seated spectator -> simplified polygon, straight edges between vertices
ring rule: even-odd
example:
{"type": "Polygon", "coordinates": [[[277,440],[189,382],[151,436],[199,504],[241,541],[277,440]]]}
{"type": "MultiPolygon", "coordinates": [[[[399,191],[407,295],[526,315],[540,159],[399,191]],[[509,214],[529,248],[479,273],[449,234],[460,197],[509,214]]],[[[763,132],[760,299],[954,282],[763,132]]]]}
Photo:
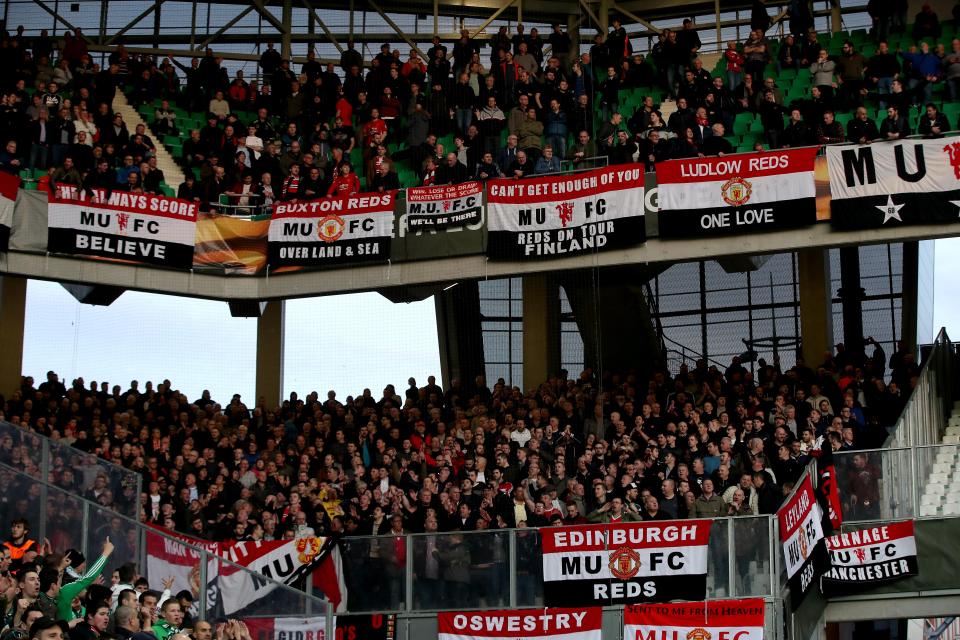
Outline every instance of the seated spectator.
{"type": "Polygon", "coordinates": [[[856,109],[855,117],[847,124],[847,139],[851,142],[862,144],[866,144],[880,138],[880,133],[875,123],[868,116],[866,108],[860,107],[856,109]]]}
{"type": "Polygon", "coordinates": [[[400,188],[399,180],[395,171],[393,171],[392,162],[387,158],[378,168],[369,186],[368,191],[381,192],[392,191],[400,188]]]}
{"type": "Polygon", "coordinates": [[[177,114],[172,109],[168,100],[163,100],[160,107],[155,110],[155,119],[153,125],[153,130],[159,135],[166,135],[175,136],[179,135],[179,131],[176,125],[177,114]]]}
{"type": "Polygon", "coordinates": [[[484,181],[495,178],[503,177],[503,173],[498,164],[494,162],[492,153],[486,150],[483,155],[482,160],[477,166],[474,174],[477,179],[484,181]]]}
{"type": "Polygon", "coordinates": [[[24,165],[18,153],[17,140],[8,140],[4,148],[0,153],[0,171],[14,175],[18,175],[21,169],[24,165]]]}
{"type": "MultiPolygon", "coordinates": [[[[543,155],[537,161],[535,165],[535,174],[552,174],[561,172],[561,166],[559,157],[555,156],[552,145],[548,144],[543,147],[543,155]]],[[[627,132],[620,132],[625,135],[627,132]]]]}
{"type": "Polygon", "coordinates": [[[517,179],[528,177],[535,174],[535,167],[533,162],[528,157],[525,151],[519,150],[514,157],[505,173],[506,177],[517,179]]]}
{"type": "Polygon", "coordinates": [[[704,155],[709,156],[721,156],[733,153],[733,147],[729,140],[725,138],[725,131],[723,123],[716,123],[712,125],[712,135],[704,139],[702,147],[704,155]]]}
{"type": "Polygon", "coordinates": [[[823,113],[822,122],[818,125],[816,133],[817,141],[821,144],[833,144],[845,141],[846,137],[840,124],[835,121],[835,114],[831,109],[823,113]]]}
{"type": "Polygon", "coordinates": [[[920,119],[918,127],[918,133],[928,138],[932,138],[943,137],[944,133],[951,130],[951,126],[944,115],[940,113],[935,104],[929,102],[926,106],[925,113],[920,119]]]}

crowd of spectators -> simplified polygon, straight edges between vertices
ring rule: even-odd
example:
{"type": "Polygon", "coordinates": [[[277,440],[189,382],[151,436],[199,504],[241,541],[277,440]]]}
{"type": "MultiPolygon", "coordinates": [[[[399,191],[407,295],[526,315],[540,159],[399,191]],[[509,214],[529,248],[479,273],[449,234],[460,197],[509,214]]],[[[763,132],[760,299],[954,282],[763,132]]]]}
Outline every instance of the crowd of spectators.
{"type": "MultiPolygon", "coordinates": [[[[836,452],[879,446],[903,407],[919,370],[911,354],[902,348],[891,357],[888,383],[884,350],[870,340],[875,349],[870,357],[841,347],[813,368],[801,361],[787,371],[761,361],[752,373],[735,358],[725,371],[703,365],[641,379],[634,372],[598,374],[588,369],[573,379],[562,372],[527,392],[499,381],[490,389],[482,376],[442,389],[432,377],[421,387],[412,378],[400,393],[388,385],[378,399],[368,389],[341,402],[336,393],[292,395],[277,407],[262,400],[248,408],[238,394],[221,405],[206,392],[193,401],[175,390],[170,381],[122,386],[77,379],[66,387],[52,371],[38,387],[29,377],[1,403],[1,418],[143,474],[140,519],[206,540],[279,539],[334,533],[351,535],[508,528],[625,520],[772,514],[803,468],[815,440],[822,435],[836,452]]],[[[122,498],[105,483],[88,487],[61,462],[52,470],[52,481],[72,491],[86,490],[105,507],[122,498]]],[[[14,444],[6,437],[0,443],[0,462],[16,467],[26,463],[14,444]]]]}
{"type": "Polygon", "coordinates": [[[936,136],[955,128],[938,106],[937,100],[954,101],[960,88],[960,40],[943,41],[940,18],[926,5],[908,26],[898,2],[869,2],[875,48],[867,58],[848,40],[839,55],[831,55],[814,29],[808,2],[796,0],[788,6],[788,34],[778,43],[767,36],[771,21],[761,1],[755,3],[749,37],[742,43],[729,42],[723,56],[724,73],[706,69],[699,54],[702,44],[691,19],[678,30],[663,29],[647,57],[634,52],[630,36],[617,16],[582,55],[559,24],[545,35],[519,24],[511,35],[505,25],[484,44],[465,30],[455,43],[435,39],[424,53],[412,48],[406,56],[386,45],[369,61],[349,41],[338,64],[322,64],[311,50],[298,70],[269,43],[258,64],[259,78],[248,82],[241,69],[231,80],[221,58],[208,49],[187,65],[172,57],[131,54],[120,44],[101,68],[87,50],[82,32],[67,32],[64,41],[4,32],[0,55],[6,69],[0,123],[5,149],[0,154],[0,169],[49,168],[47,181],[85,187],[159,192],[164,175],[156,166],[155,141],[138,125],[132,132],[112,107],[114,92],[121,88],[134,106],[149,105],[154,112],[150,130],[157,136],[178,135],[186,125],[176,109],[205,112],[205,125],[188,132],[179,154],[188,179],[179,188],[179,197],[213,203],[224,193],[237,194],[243,204],[315,199],[333,195],[500,177],[516,178],[612,163],[643,163],[648,170],[661,160],[731,153],[738,148],[733,124],[740,113],[758,117],[764,135],[755,148],[898,139],[914,133],[936,136]],[[776,78],[787,69],[811,78],[809,95],[787,101],[787,85],[776,78]],[[625,90],[645,92],[636,102],[624,102],[625,90]],[[872,119],[873,107],[887,110],[884,118],[872,119]],[[853,114],[845,126],[837,114],[853,114]]]}

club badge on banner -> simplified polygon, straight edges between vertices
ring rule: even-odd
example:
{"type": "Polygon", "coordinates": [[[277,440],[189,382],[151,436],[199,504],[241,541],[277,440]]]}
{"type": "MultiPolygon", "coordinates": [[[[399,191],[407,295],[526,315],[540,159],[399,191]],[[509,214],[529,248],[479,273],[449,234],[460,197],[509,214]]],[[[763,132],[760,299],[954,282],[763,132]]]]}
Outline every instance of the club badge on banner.
{"type": "Polygon", "coordinates": [[[831,567],[822,577],[821,583],[825,594],[841,594],[852,590],[868,589],[878,585],[919,574],[913,521],[903,521],[827,537],[826,541],[831,567]]]}
{"type": "Polygon", "coordinates": [[[786,570],[791,593],[792,606],[796,608],[813,586],[817,585],[819,576],[826,570],[829,564],[821,521],[822,512],[813,489],[809,474],[804,474],[791,497],[777,512],[786,570]]]}
{"type": "Polygon", "coordinates": [[[393,214],[396,192],[348,196],[293,203],[276,203],[273,208],[268,235],[268,261],[272,268],[291,266],[318,267],[369,262],[385,262],[389,260],[391,239],[393,235],[393,214]]]}
{"type": "Polygon", "coordinates": [[[12,226],[13,212],[18,190],[20,186],[21,181],[19,177],[0,170],[0,252],[7,252],[9,245],[9,239],[12,226]]]}
{"type": "Polygon", "coordinates": [[[207,572],[209,605],[224,615],[232,615],[268,596],[277,588],[277,583],[290,584],[309,576],[314,586],[328,598],[337,612],[346,610],[348,596],[338,547],[334,539],[329,537],[317,537],[265,542],[216,543],[199,540],[179,534],[162,534],[150,531],[146,536],[147,560],[147,572],[157,583],[150,586],[158,590],[164,589],[158,581],[169,576],[174,579],[173,592],[191,588],[191,584],[199,580],[199,547],[207,552],[207,572]],[[258,578],[258,574],[267,577],[270,581],[258,578]],[[220,562],[221,558],[230,562],[220,562]]]}
{"type": "Polygon", "coordinates": [[[764,634],[765,604],[762,598],[734,600],[714,600],[707,602],[695,602],[671,604],[649,604],[628,606],[624,611],[624,640],[763,640],[764,634]]]}
{"type": "Polygon", "coordinates": [[[162,196],[115,191],[108,196],[102,191],[95,191],[91,197],[73,188],[67,188],[48,198],[48,250],[53,253],[70,254],[189,269],[192,265],[196,235],[197,208],[195,203],[162,196]]]}
{"type": "Polygon", "coordinates": [[[960,139],[952,138],[914,139],[868,145],[826,146],[831,196],[831,224],[835,229],[846,230],[924,224],[960,223],[960,139]]]}
{"type": "Polygon", "coordinates": [[[483,218],[483,186],[481,182],[474,181],[456,185],[432,186],[410,188],[406,190],[406,223],[408,232],[441,230],[478,224],[483,218]]]}
{"type": "Polygon", "coordinates": [[[586,608],[562,608],[477,611],[473,612],[446,612],[438,614],[438,640],[543,640],[547,638],[554,640],[601,640],[602,609],[598,607],[586,608]]]}
{"type": "Polygon", "coordinates": [[[543,557],[544,601],[547,606],[560,606],[622,604],[676,600],[700,600],[705,599],[708,549],[711,520],[688,520],[681,522],[661,522],[588,525],[566,528],[545,527],[540,529],[543,557]]]}
{"type": "Polygon", "coordinates": [[[488,232],[488,254],[491,259],[514,260],[531,260],[560,257],[633,246],[645,242],[645,179],[642,166],[617,166],[566,176],[551,176],[521,180],[502,179],[492,180],[487,184],[488,232]]]}
{"type": "Polygon", "coordinates": [[[814,164],[817,151],[815,147],[757,153],[665,161],[655,165],[659,192],[659,230],[662,238],[680,238],[732,234],[742,234],[789,229],[810,225],[816,223],[816,189],[814,177],[814,164]]]}

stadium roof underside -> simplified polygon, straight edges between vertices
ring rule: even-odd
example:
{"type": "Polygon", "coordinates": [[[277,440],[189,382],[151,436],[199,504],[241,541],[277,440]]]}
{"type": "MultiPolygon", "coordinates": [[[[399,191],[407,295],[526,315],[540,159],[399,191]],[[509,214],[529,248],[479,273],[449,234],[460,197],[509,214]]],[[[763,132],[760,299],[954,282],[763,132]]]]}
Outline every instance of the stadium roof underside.
{"type": "MultiPolygon", "coordinates": [[[[477,40],[488,40],[496,31],[495,21],[527,22],[541,25],[557,22],[568,28],[585,29],[581,42],[587,42],[598,29],[606,31],[610,17],[620,14],[632,37],[652,36],[665,25],[679,27],[683,17],[694,16],[698,29],[712,29],[749,24],[750,3],[742,0],[714,0],[687,2],[680,0],[417,0],[399,0],[387,3],[382,0],[271,0],[221,0],[202,4],[245,7],[225,24],[204,24],[195,17],[188,28],[166,24],[161,17],[168,0],[155,0],[152,4],[139,0],[85,1],[81,3],[56,2],[49,0],[22,0],[39,6],[57,25],[57,30],[74,29],[70,8],[79,3],[84,13],[98,5],[101,15],[99,31],[83,29],[92,51],[99,51],[122,42],[134,52],[150,53],[152,47],[176,48],[177,56],[203,55],[204,47],[228,44],[276,42],[288,53],[291,45],[299,43],[333,43],[341,50],[348,38],[365,43],[395,42],[405,41],[411,44],[429,42],[435,32],[446,41],[460,36],[450,26],[465,26],[477,40]],[[414,33],[399,27],[390,15],[415,15],[435,27],[414,33]],[[260,17],[263,29],[257,34],[231,28],[249,15],[260,17]],[[361,12],[378,13],[388,27],[362,28],[361,12]],[[114,18],[106,19],[110,13],[122,12],[126,18],[134,5],[145,8],[121,27],[114,18]],[[349,23],[328,25],[327,11],[350,11],[349,23]],[[740,10],[739,19],[721,19],[721,15],[740,10]]],[[[770,0],[766,5],[775,22],[785,17],[786,0],[770,0]]],[[[228,52],[225,58],[257,60],[259,55],[228,52]]],[[[820,9],[816,15],[840,14],[840,2],[829,11],[820,9]]],[[[863,8],[843,6],[843,12],[863,8]]]]}

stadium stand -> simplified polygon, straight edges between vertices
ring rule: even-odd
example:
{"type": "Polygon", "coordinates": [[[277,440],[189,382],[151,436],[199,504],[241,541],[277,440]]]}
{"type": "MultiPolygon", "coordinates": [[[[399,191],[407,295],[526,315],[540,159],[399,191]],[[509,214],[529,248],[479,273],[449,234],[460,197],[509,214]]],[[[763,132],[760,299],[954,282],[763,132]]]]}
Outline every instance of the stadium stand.
{"type": "MultiPolygon", "coordinates": [[[[412,378],[400,394],[391,384],[377,400],[368,389],[341,402],[336,393],[293,395],[280,406],[246,406],[238,395],[221,405],[206,393],[191,402],[166,380],[159,384],[131,382],[129,388],[77,379],[67,388],[52,371],[38,387],[30,377],[2,405],[4,419],[138,472],[145,478],[140,519],[206,540],[281,539],[314,534],[376,535],[387,532],[396,517],[409,532],[468,530],[600,521],[612,516],[639,520],[774,513],[804,468],[815,439],[823,435],[837,453],[882,446],[920,370],[904,350],[888,359],[878,344],[872,354],[861,362],[842,349],[812,368],[801,361],[787,372],[764,362],[755,378],[736,358],[724,372],[715,367],[657,373],[646,381],[629,372],[553,377],[527,393],[498,381],[491,390],[482,378],[443,390],[432,377],[420,388],[412,378]],[[343,500],[344,515],[329,514],[322,503],[343,500]]],[[[0,449],[0,461],[15,468],[27,461],[0,449]]],[[[879,508],[868,501],[849,505],[852,512],[879,508]]],[[[62,469],[54,469],[54,483],[70,491],[80,486],[63,486],[62,469]]]]}
{"type": "MultiPolygon", "coordinates": [[[[329,194],[465,181],[473,177],[522,176],[551,171],[575,169],[606,163],[644,163],[649,171],[658,160],[845,141],[864,143],[916,134],[936,136],[955,128],[960,109],[956,100],[960,71],[960,47],[953,20],[941,21],[932,13],[898,31],[875,15],[875,29],[823,35],[793,20],[782,43],[755,29],[744,43],[730,43],[711,70],[704,68],[696,30],[663,31],[648,57],[634,55],[622,25],[581,55],[543,55],[543,40],[499,31],[486,53],[465,33],[457,43],[434,43],[423,61],[414,50],[406,58],[386,45],[368,62],[349,43],[338,66],[319,64],[312,51],[297,73],[270,47],[262,56],[258,78],[248,82],[240,70],[232,80],[212,49],[188,66],[171,57],[130,54],[119,44],[103,69],[92,63],[82,39],[70,37],[59,50],[47,51],[46,39],[35,57],[27,38],[5,36],[5,68],[16,70],[4,87],[2,131],[6,146],[0,166],[27,179],[26,188],[49,188],[49,182],[162,193],[219,205],[268,205],[278,200],[315,199],[329,194]],[[526,152],[527,162],[516,162],[516,148],[526,152]],[[345,163],[358,178],[342,178],[345,163]],[[546,146],[554,157],[540,162],[546,146]]],[[[559,42],[569,40],[558,25],[554,34],[559,42]]]]}

